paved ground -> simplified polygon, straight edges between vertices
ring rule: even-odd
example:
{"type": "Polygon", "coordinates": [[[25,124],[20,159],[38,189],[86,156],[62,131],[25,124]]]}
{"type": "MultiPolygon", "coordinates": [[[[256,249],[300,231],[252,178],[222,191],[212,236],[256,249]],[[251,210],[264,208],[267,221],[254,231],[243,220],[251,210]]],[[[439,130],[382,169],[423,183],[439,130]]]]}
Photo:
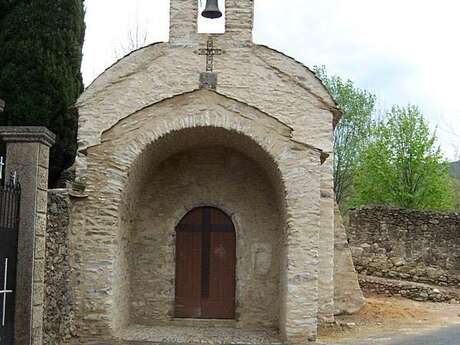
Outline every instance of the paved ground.
{"type": "Polygon", "coordinates": [[[375,336],[364,339],[358,341],[354,340],[350,340],[345,342],[338,342],[333,345],[460,345],[460,326],[451,326],[440,330],[420,333],[419,335],[393,335],[375,336]]]}

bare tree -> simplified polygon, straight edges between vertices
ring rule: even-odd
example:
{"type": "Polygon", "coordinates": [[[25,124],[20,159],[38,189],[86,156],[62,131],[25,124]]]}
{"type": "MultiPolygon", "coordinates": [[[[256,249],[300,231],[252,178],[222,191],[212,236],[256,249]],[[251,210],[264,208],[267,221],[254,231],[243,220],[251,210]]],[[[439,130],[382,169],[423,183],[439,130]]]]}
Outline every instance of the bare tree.
{"type": "Polygon", "coordinates": [[[121,44],[120,44],[119,48],[116,48],[114,54],[116,59],[119,59],[136,50],[145,46],[147,42],[148,37],[148,33],[147,26],[141,26],[137,20],[135,25],[130,28],[127,33],[126,40],[121,44]]]}

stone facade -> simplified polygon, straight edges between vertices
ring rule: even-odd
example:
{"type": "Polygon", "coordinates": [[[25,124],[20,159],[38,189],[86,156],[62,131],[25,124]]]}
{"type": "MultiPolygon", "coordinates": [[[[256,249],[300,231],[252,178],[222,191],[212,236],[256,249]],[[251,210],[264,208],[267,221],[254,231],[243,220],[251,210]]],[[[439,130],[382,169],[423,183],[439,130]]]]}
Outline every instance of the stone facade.
{"type": "MultiPolygon", "coordinates": [[[[317,299],[318,292],[315,280],[306,277],[317,277],[320,213],[320,151],[291,141],[288,136],[289,128],[262,113],[209,91],[204,90],[176,98],[142,110],[104,135],[102,144],[88,149],[88,158],[87,191],[89,198],[76,203],[76,213],[90,216],[91,222],[85,222],[85,232],[79,232],[83,263],[87,265],[94,260],[97,265],[82,274],[82,291],[93,291],[94,296],[85,296],[83,300],[102,299],[94,305],[110,307],[107,311],[111,317],[105,317],[99,306],[95,314],[89,309],[84,313],[91,318],[87,326],[92,328],[99,326],[109,332],[119,330],[129,325],[128,306],[124,304],[124,294],[127,288],[128,244],[125,240],[126,224],[132,224],[133,217],[128,215],[136,204],[130,202],[146,192],[141,182],[167,158],[193,147],[222,147],[243,153],[261,166],[277,192],[273,197],[283,208],[283,219],[292,216],[290,226],[300,230],[291,233],[280,225],[283,243],[291,236],[296,239],[289,246],[290,252],[284,251],[280,257],[298,264],[280,274],[280,304],[285,304],[286,309],[280,311],[280,325],[287,318],[298,318],[304,322],[300,330],[316,332],[317,309],[309,309],[308,304],[317,299]],[[214,115],[189,115],[185,118],[176,119],[174,114],[194,114],[205,104],[214,115]],[[103,280],[100,263],[114,265],[108,271],[107,281],[103,280]],[[99,243],[113,243],[116,247],[105,253],[99,243]],[[117,232],[112,227],[104,228],[100,224],[121,224],[117,232]],[[288,291],[294,288],[303,294],[294,297],[288,291]],[[107,286],[114,289],[113,295],[105,293],[107,286]],[[241,117],[242,113],[252,114],[249,118],[241,117]],[[303,236],[305,232],[310,233],[312,237],[303,236]],[[288,169],[292,163],[297,169],[288,169]],[[100,292],[95,286],[104,286],[100,292]],[[86,210],[78,208],[87,206],[86,210]]],[[[202,197],[202,202],[217,202],[223,205],[227,202],[217,191],[215,196],[202,197]]],[[[189,185],[172,186],[187,194],[189,185]]],[[[176,215],[178,223],[184,211],[184,205],[176,215]]],[[[229,214],[238,213],[238,209],[228,209],[229,214]]],[[[265,207],[265,202],[253,207],[265,207]]],[[[84,224],[75,223],[79,228],[84,224]]]]}
{"type": "Polygon", "coordinates": [[[316,338],[318,320],[332,321],[334,314],[334,210],[331,163],[333,127],[340,115],[330,95],[312,72],[296,61],[280,53],[252,42],[253,0],[226,0],[226,34],[213,35],[216,48],[223,48],[223,55],[216,57],[212,82],[202,80],[206,57],[198,55],[198,49],[206,45],[208,34],[197,34],[197,0],[171,0],[170,42],[152,45],[134,52],[118,62],[93,82],[77,102],[79,114],[77,180],[86,184],[85,194],[72,202],[70,249],[71,283],[74,288],[76,333],[81,342],[127,340],[131,330],[146,329],[145,333],[155,333],[155,327],[174,324],[174,227],[187,212],[196,206],[217,206],[231,216],[237,232],[237,251],[236,278],[237,314],[233,326],[238,329],[259,329],[278,332],[282,340],[299,344],[316,338]]]}
{"type": "Polygon", "coordinates": [[[369,207],[350,212],[350,221],[349,236],[356,268],[360,273],[375,276],[446,286],[458,287],[460,282],[460,215],[427,212],[381,207],[369,207]]]}

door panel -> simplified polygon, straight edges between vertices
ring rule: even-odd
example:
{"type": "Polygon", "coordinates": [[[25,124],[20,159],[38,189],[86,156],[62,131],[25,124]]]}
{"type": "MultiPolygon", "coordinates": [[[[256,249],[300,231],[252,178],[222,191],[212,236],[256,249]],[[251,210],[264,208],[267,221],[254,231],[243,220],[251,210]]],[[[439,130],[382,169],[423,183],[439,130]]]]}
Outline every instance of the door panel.
{"type": "Polygon", "coordinates": [[[201,295],[201,232],[180,232],[177,234],[176,265],[176,309],[175,307],[176,317],[182,317],[199,318],[201,315],[201,305],[200,301],[201,295]]]}
{"type": "Polygon", "coordinates": [[[235,233],[233,224],[228,216],[220,210],[213,208],[200,208],[190,211],[177,226],[176,233],[176,297],[175,316],[181,318],[205,318],[228,319],[234,318],[235,310],[235,279],[236,245],[235,233]]]}
{"type": "Polygon", "coordinates": [[[202,299],[202,316],[208,318],[219,318],[230,319],[234,318],[235,292],[235,237],[234,232],[211,232],[211,238],[209,287],[209,296],[202,299]]]}

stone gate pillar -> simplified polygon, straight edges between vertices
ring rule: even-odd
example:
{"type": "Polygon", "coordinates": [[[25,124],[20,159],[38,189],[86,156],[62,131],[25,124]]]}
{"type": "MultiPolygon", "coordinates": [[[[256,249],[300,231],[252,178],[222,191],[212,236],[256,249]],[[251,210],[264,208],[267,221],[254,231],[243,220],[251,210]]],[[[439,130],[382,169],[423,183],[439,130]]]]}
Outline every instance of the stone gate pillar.
{"type": "Polygon", "coordinates": [[[55,135],[43,127],[12,127],[0,127],[0,138],[7,144],[6,177],[16,171],[22,189],[21,194],[19,231],[18,236],[18,249],[15,316],[15,345],[42,345],[44,290],[45,246],[47,203],[49,150],[55,141],[55,135]]]}

